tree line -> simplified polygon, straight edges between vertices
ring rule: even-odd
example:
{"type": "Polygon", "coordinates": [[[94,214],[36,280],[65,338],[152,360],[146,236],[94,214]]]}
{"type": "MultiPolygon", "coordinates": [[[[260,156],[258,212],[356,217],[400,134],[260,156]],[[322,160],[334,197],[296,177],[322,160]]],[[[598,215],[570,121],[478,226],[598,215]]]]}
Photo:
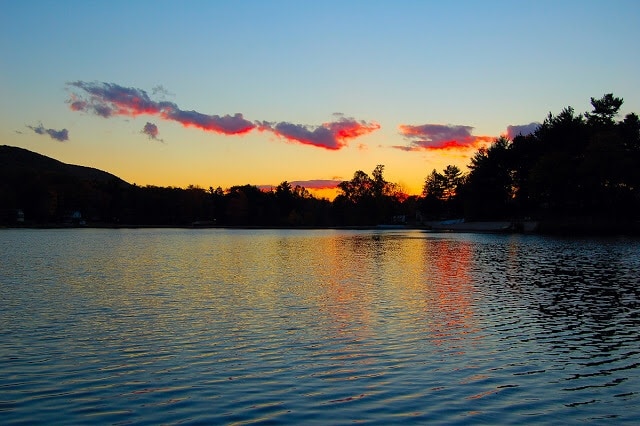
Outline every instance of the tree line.
{"type": "Polygon", "coordinates": [[[629,113],[621,120],[615,121],[624,100],[608,93],[601,98],[591,98],[592,111],[577,115],[572,107],[566,107],[557,115],[550,113],[532,134],[514,136],[512,141],[503,136],[498,138],[487,148],[480,148],[471,159],[468,174],[463,174],[457,167],[449,166],[441,173],[435,170],[426,178],[424,188],[424,210],[430,218],[451,217],[463,217],[468,220],[516,220],[531,219],[551,222],[600,223],[612,222],[627,223],[640,220],[640,121],[636,113],[629,113]]]}
{"type": "Polygon", "coordinates": [[[118,179],[85,179],[69,175],[34,171],[4,176],[0,191],[0,224],[16,224],[16,211],[22,211],[27,225],[64,223],[76,220],[78,211],[89,224],[169,226],[280,226],[289,227],[366,226],[395,223],[429,224],[428,222],[455,218],[470,221],[503,220],[580,221],[592,222],[615,221],[632,222],[640,219],[640,120],[635,113],[628,114],[621,120],[615,121],[624,100],[609,93],[598,99],[591,98],[592,111],[577,115],[572,107],[566,107],[557,115],[549,113],[534,133],[516,136],[511,140],[504,136],[498,138],[487,148],[480,148],[471,159],[466,173],[451,164],[441,171],[434,170],[426,176],[422,194],[418,196],[407,196],[398,185],[384,178],[384,165],[379,165],[369,174],[358,169],[351,179],[338,184],[338,194],[333,201],[316,198],[304,187],[291,185],[286,180],[267,192],[253,185],[234,186],[226,189],[191,186],[184,188],[130,185],[118,179]]]}
{"type": "Polygon", "coordinates": [[[80,214],[83,222],[96,225],[133,226],[273,226],[294,227],[298,226],[321,227],[345,225],[373,225],[386,222],[385,217],[400,208],[401,203],[386,191],[389,184],[385,182],[382,188],[364,172],[357,172],[353,181],[343,183],[349,196],[340,195],[332,202],[324,198],[315,198],[306,188],[284,181],[273,189],[266,191],[254,185],[233,186],[224,190],[220,187],[206,189],[196,186],[190,186],[186,188],[130,185],[118,180],[106,181],[90,181],[36,174],[18,180],[0,188],[0,198],[3,206],[0,210],[0,224],[16,226],[18,219],[17,211],[21,214],[25,225],[77,224],[80,214]]]}

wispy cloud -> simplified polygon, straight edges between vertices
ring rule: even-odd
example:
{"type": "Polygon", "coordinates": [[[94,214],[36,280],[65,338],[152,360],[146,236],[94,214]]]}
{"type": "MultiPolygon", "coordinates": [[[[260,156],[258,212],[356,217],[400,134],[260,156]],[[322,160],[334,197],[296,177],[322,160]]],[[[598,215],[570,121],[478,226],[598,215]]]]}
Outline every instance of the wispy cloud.
{"type": "Polygon", "coordinates": [[[309,180],[293,181],[289,183],[293,186],[298,185],[307,189],[332,189],[336,188],[338,184],[342,182],[341,180],[335,180],[318,179],[314,180],[309,180]]]}
{"type": "Polygon", "coordinates": [[[204,130],[228,135],[243,134],[249,132],[255,128],[255,124],[243,118],[242,114],[228,115],[221,116],[204,114],[194,111],[181,110],[174,102],[152,100],[145,90],[124,87],[113,83],[90,82],[76,81],[67,84],[76,89],[80,89],[80,94],[72,93],[69,103],[72,110],[92,113],[107,118],[114,116],[129,116],[148,115],[157,116],[163,119],[177,122],[187,127],[195,127],[204,130]]]}
{"type": "MultiPolygon", "coordinates": [[[[242,135],[257,129],[261,131],[269,131],[287,140],[332,150],[338,150],[348,145],[351,140],[380,129],[380,124],[363,121],[337,114],[334,120],[318,126],[303,125],[284,122],[249,121],[240,113],[229,115],[211,115],[192,110],[183,110],[174,102],[153,100],[145,90],[129,87],[124,87],[113,83],[76,81],[67,84],[72,90],[68,103],[73,111],[82,111],[103,117],[151,115],[166,120],[177,122],[185,126],[227,135],[242,135]]],[[[170,94],[163,86],[155,86],[152,93],[163,97],[170,94]]],[[[146,126],[143,132],[152,138],[152,129],[146,126]]]]}
{"type": "Polygon", "coordinates": [[[426,124],[420,125],[409,125],[403,124],[398,127],[400,132],[410,144],[403,146],[393,146],[395,148],[407,151],[440,150],[448,150],[477,148],[484,143],[490,142],[495,138],[490,136],[477,136],[472,134],[473,127],[469,126],[459,125],[426,124]]]}
{"type": "Polygon", "coordinates": [[[525,136],[535,132],[541,123],[535,122],[530,123],[522,125],[510,125],[507,127],[507,131],[506,135],[509,139],[513,140],[513,138],[519,135],[525,136]]]}
{"type": "Polygon", "coordinates": [[[149,139],[155,140],[158,141],[163,142],[163,140],[159,138],[158,139],[159,131],[157,125],[153,123],[149,122],[147,122],[141,132],[142,133],[147,135],[149,139]]]}
{"type": "Polygon", "coordinates": [[[45,128],[41,122],[37,126],[33,126],[29,125],[25,126],[32,130],[36,133],[42,135],[49,135],[53,139],[61,142],[68,141],[69,137],[68,130],[66,129],[57,130],[49,128],[49,129],[45,128]]]}
{"type": "Polygon", "coordinates": [[[289,123],[285,122],[273,123],[263,122],[259,123],[259,129],[271,131],[277,136],[285,139],[303,144],[324,148],[330,150],[338,150],[348,145],[351,140],[380,129],[380,124],[373,122],[368,122],[348,117],[345,117],[341,114],[335,114],[336,118],[334,121],[324,123],[319,126],[313,126],[289,123]]]}
{"type": "Polygon", "coordinates": [[[163,98],[167,96],[175,96],[174,94],[169,92],[163,85],[157,85],[152,88],[152,92],[153,96],[158,95],[163,98]]]}

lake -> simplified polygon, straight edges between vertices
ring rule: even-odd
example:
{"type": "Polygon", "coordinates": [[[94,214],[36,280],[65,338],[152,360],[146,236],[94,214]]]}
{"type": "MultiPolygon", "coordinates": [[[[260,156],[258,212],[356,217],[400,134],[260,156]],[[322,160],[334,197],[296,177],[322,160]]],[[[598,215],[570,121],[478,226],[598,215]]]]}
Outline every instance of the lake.
{"type": "Polygon", "coordinates": [[[634,423],[640,416],[640,240],[627,238],[561,238],[525,235],[431,233],[415,230],[269,230],[196,229],[0,229],[0,422],[4,424],[219,424],[284,423],[347,424],[351,423],[512,424],[634,423]]]}

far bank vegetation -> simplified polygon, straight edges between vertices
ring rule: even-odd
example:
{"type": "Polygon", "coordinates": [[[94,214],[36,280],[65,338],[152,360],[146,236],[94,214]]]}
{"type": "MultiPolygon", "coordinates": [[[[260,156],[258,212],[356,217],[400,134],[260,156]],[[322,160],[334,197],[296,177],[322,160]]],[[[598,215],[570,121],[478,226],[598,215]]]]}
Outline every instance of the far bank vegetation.
{"type": "Polygon", "coordinates": [[[68,222],[79,214],[87,224],[125,226],[279,226],[294,227],[371,226],[381,224],[406,224],[419,226],[429,222],[456,219],[467,221],[512,221],[533,220],[551,223],[598,225],[610,223],[637,226],[640,216],[640,120],[634,112],[618,119],[623,100],[610,93],[600,98],[591,98],[591,112],[578,113],[570,106],[555,114],[549,113],[533,133],[512,138],[499,137],[488,147],[479,149],[471,159],[466,172],[453,165],[426,173],[423,191],[420,196],[406,196],[398,185],[384,179],[384,165],[379,165],[369,174],[360,170],[355,172],[352,179],[338,184],[338,194],[333,201],[314,197],[307,189],[284,181],[268,192],[250,184],[228,188],[191,186],[184,188],[131,185],[112,175],[93,169],[67,165],[18,148],[1,147],[0,224],[12,226],[18,224],[35,226],[68,222]]]}

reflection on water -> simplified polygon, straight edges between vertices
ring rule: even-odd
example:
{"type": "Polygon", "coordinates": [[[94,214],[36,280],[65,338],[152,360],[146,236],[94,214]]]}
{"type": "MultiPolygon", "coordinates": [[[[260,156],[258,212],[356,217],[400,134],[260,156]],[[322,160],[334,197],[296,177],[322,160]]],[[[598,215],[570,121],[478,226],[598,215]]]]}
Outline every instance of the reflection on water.
{"type": "Polygon", "coordinates": [[[1,230],[0,235],[0,364],[0,415],[3,423],[202,423],[289,422],[348,423],[359,421],[384,424],[411,421],[423,423],[571,423],[609,419],[630,423],[639,417],[640,347],[637,337],[639,314],[640,242],[626,239],[561,239],[525,236],[422,233],[418,231],[252,230],[1,230]]]}

